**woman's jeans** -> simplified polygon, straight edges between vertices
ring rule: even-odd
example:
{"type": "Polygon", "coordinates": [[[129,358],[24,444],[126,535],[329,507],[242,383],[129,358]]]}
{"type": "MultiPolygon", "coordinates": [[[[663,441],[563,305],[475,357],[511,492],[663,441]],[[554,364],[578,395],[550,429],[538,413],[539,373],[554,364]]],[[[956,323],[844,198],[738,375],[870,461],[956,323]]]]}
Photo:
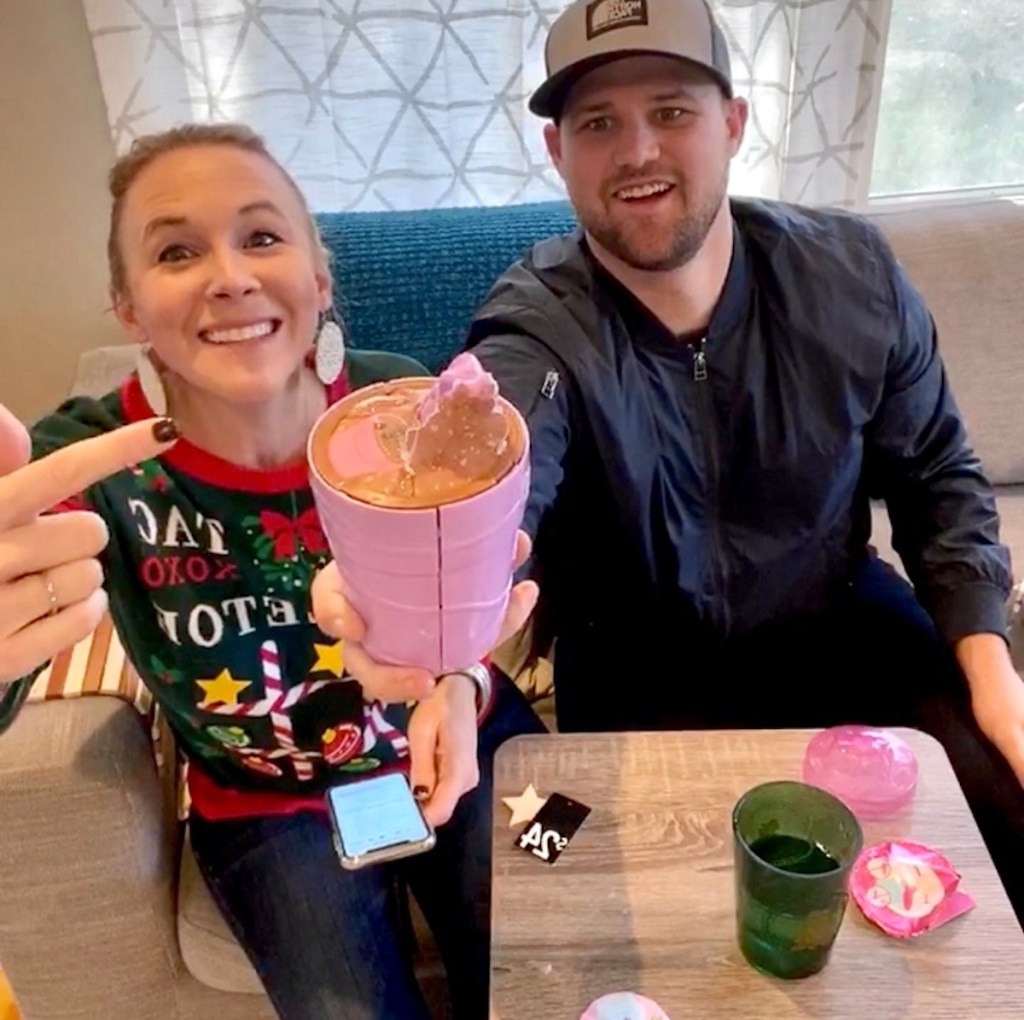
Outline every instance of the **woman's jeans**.
{"type": "Polygon", "coordinates": [[[495,706],[481,730],[479,749],[480,785],[461,800],[451,820],[437,831],[437,846],[428,853],[355,871],[343,870],[334,847],[327,815],[306,811],[290,815],[212,822],[193,816],[190,837],[199,865],[214,897],[259,974],[279,1015],[286,1020],[419,1020],[430,1017],[412,969],[404,907],[400,899],[407,884],[417,900],[437,941],[447,971],[455,1018],[459,1020],[483,1020],[488,1014],[490,919],[491,806],[494,752],[505,740],[517,734],[543,732],[543,727],[513,683],[502,677],[495,706]]]}

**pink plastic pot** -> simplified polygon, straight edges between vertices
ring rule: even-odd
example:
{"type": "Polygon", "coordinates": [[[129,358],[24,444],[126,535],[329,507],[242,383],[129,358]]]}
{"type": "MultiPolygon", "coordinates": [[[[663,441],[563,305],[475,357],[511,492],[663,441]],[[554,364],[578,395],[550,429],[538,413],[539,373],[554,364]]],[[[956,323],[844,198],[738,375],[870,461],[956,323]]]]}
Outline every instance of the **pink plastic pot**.
{"type": "MultiPolygon", "coordinates": [[[[512,578],[516,533],[521,523],[529,487],[529,447],[527,426],[508,401],[501,402],[522,430],[524,453],[509,472],[489,489],[461,501],[423,509],[395,509],[376,506],[355,499],[331,486],[318,471],[312,455],[313,436],[329,415],[333,420],[348,401],[365,399],[373,390],[372,386],[353,393],[328,410],[315,425],[309,443],[310,482],[326,538],[343,577],[348,598],[367,625],[365,650],[380,662],[417,666],[438,674],[474,664],[493,649],[507,606],[512,578]]],[[[392,388],[403,380],[394,380],[378,386],[392,388]]]]}

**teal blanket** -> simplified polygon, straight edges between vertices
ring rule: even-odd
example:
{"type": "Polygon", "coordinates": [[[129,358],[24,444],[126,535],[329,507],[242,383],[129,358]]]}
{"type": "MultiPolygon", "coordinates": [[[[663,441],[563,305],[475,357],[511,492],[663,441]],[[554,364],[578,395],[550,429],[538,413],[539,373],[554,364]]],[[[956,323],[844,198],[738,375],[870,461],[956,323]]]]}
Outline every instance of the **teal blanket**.
{"type": "Polygon", "coordinates": [[[538,240],[573,229],[575,222],[570,206],[563,201],[503,207],[390,212],[321,214],[317,218],[325,244],[332,253],[337,307],[343,319],[350,346],[386,350],[413,356],[435,372],[461,349],[470,319],[499,275],[538,240]]]}

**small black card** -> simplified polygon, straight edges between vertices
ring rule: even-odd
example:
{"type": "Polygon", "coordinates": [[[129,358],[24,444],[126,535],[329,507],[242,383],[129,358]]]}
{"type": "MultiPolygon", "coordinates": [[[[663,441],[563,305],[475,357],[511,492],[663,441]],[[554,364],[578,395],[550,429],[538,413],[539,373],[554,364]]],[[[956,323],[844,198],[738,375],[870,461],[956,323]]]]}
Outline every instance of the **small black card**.
{"type": "Polygon", "coordinates": [[[555,862],[591,811],[589,807],[558,793],[552,793],[544,804],[515,841],[515,846],[550,864],[555,862]]]}

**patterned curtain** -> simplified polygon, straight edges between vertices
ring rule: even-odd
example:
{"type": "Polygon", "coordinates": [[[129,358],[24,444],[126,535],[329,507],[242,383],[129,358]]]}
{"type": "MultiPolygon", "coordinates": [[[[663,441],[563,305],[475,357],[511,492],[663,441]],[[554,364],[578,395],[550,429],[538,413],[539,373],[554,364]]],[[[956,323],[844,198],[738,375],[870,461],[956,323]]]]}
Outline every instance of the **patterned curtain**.
{"type": "Polygon", "coordinates": [[[716,6],[729,42],[736,90],[751,100],[751,118],[745,145],[733,168],[732,191],[814,205],[860,206],[867,201],[881,91],[885,50],[892,0],[718,0],[716,6]]]}
{"type": "MultiPolygon", "coordinates": [[[[507,204],[561,197],[562,189],[544,151],[540,123],[526,111],[525,100],[543,75],[543,37],[566,0],[83,0],[115,144],[122,152],[135,136],[189,120],[242,120],[260,132],[303,187],[313,207],[320,211],[507,204]]],[[[811,203],[853,204],[866,197],[890,0],[717,0],[716,6],[730,40],[737,91],[750,97],[754,108],[747,144],[734,166],[732,191],[811,203]]]]}

